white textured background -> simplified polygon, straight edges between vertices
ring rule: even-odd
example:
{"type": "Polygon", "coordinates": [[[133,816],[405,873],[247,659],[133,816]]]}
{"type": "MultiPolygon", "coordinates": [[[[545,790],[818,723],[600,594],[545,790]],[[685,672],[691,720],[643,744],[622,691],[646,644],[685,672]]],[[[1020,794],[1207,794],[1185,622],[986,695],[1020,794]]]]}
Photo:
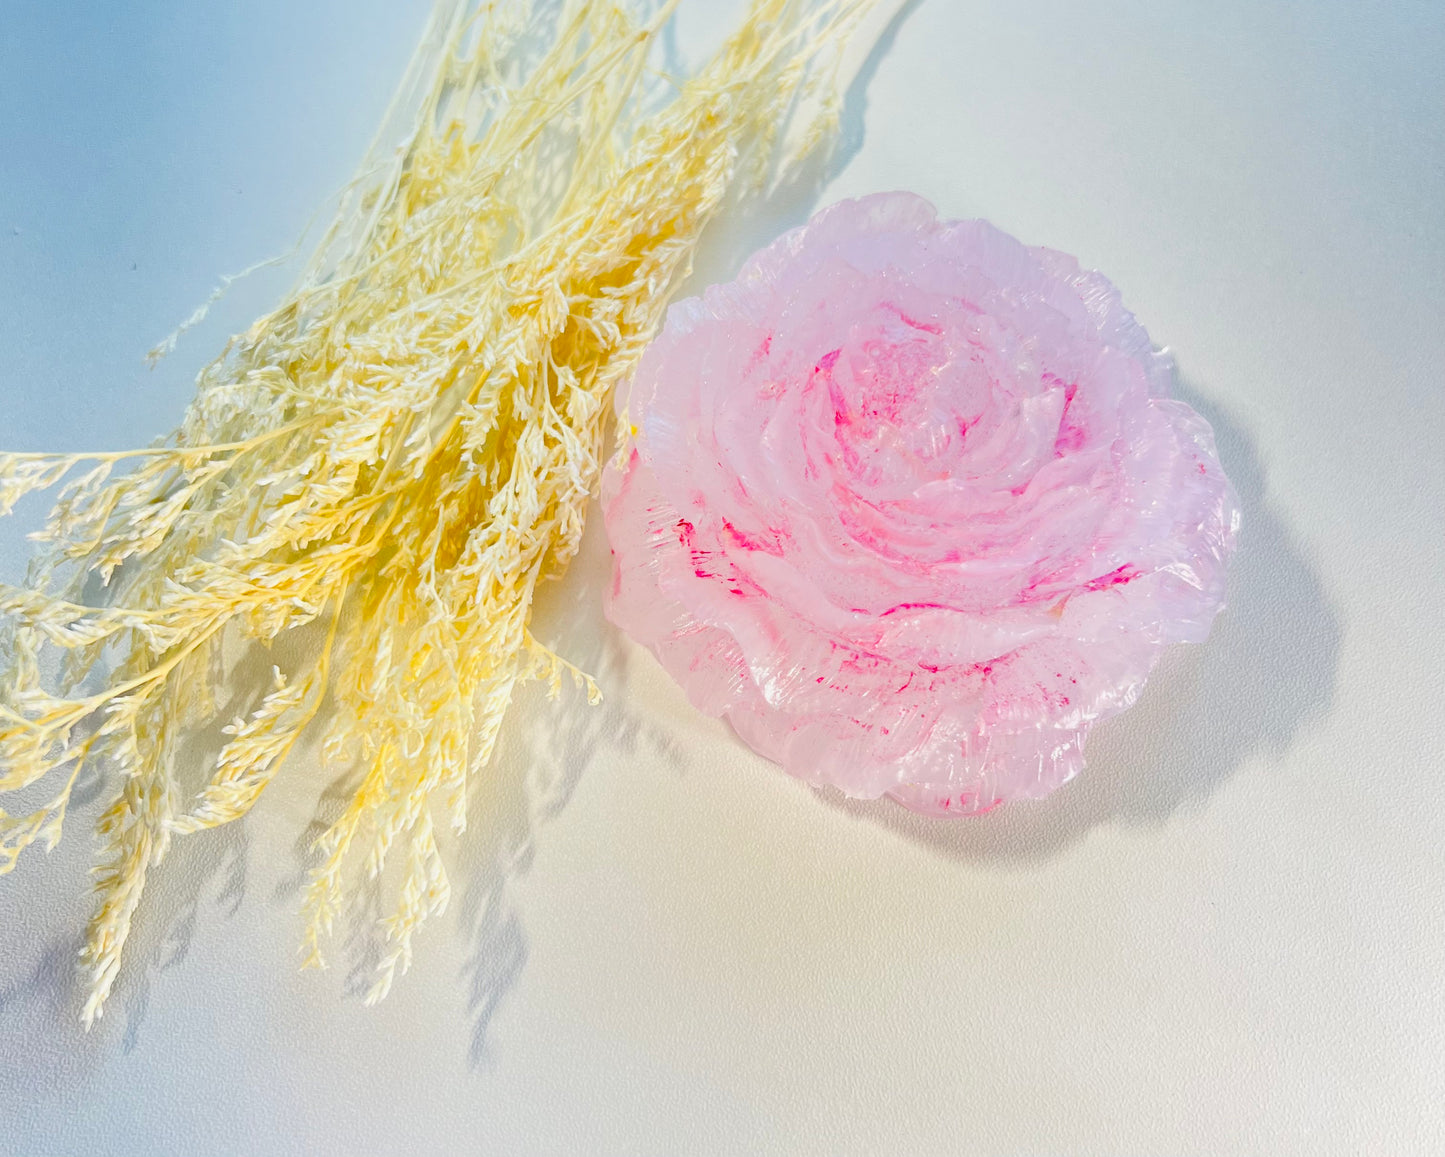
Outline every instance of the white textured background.
{"type": "MultiPolygon", "coordinates": [[[[158,874],[109,1014],[89,1037],[79,1033],[72,959],[85,915],[92,791],[61,849],[0,881],[0,1152],[7,1154],[1184,1154],[1433,1154],[1445,1152],[1445,754],[1441,740],[1445,623],[1445,11],[1439,3],[924,0],[908,5],[849,102],[847,162],[822,199],[900,186],[1101,267],[1182,368],[1184,396],[1211,419],[1246,512],[1231,605],[1206,646],[1170,657],[1135,710],[1097,733],[1087,774],[1046,803],[950,824],[817,795],[755,759],[599,620],[606,547],[598,533],[546,612],[559,647],[602,674],[607,706],[521,704],[494,790],[482,794],[453,909],[420,937],[418,964],[380,1009],[362,1008],[343,968],[297,973],[299,839],[322,790],[303,759],[242,826],[182,842],[158,874]]],[[[0,442],[14,450],[142,445],[178,418],[196,369],[285,286],[286,274],[258,276],[153,374],[140,356],[206,295],[218,276],[284,249],[359,158],[424,21],[426,0],[74,3],[8,0],[0,8],[0,442]]],[[[0,527],[0,578],[17,577],[35,502],[0,527]]],[[[685,46],[723,24],[712,0],[686,0],[685,46]]]]}

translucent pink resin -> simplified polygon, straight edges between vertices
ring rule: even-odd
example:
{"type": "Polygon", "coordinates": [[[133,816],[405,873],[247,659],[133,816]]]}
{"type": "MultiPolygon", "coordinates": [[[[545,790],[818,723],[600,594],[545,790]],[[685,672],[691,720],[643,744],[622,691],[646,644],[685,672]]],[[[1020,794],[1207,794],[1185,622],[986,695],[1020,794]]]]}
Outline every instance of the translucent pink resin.
{"type": "Polygon", "coordinates": [[[616,568],[606,613],[653,652],[701,710],[727,718],[745,742],[798,777],[861,797],[891,796],[917,811],[948,815],[982,812],[1005,800],[1043,796],[1078,772],[1089,726],[1130,706],[1167,643],[1203,640],[1223,603],[1226,565],[1240,517],[1205,420],[1169,394],[1173,371],[1107,280],[1059,252],[1025,246],[983,221],[940,222],[927,201],[901,192],[838,203],[752,257],[737,280],[675,305],[639,367],[628,408],[637,435],[622,466],[606,472],[603,497],[616,568]]]}

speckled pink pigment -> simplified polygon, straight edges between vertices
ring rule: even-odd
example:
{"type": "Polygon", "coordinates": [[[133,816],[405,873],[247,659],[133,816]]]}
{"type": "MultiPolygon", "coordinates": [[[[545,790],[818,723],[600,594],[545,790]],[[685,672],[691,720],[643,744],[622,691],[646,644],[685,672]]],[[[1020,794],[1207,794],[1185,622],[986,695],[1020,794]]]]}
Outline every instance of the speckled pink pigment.
{"type": "Polygon", "coordinates": [[[624,464],[604,476],[605,517],[616,564],[607,615],[654,652],[700,710],[727,718],[745,742],[798,777],[864,798],[888,794],[914,810],[945,815],[977,813],[1008,799],[1041,797],[1077,773],[1089,726],[1130,706],[1166,644],[1203,640],[1223,603],[1226,565],[1240,518],[1206,421],[1169,394],[1173,371],[1106,280],[1059,252],[1026,247],[983,221],[939,222],[927,201],[901,192],[838,203],[752,257],[737,280],[672,306],[663,332],[643,356],[629,401],[636,437],[624,464]]]}

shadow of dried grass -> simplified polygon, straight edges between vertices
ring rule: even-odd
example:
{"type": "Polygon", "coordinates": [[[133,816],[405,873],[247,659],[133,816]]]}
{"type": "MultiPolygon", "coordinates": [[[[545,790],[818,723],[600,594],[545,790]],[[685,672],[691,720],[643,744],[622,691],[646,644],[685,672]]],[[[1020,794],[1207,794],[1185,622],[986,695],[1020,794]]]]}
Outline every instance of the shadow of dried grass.
{"type": "MultiPolygon", "coordinates": [[[[602,592],[610,577],[610,550],[594,503],[579,554],[563,579],[540,590],[532,624],[538,637],[595,678],[605,697],[601,706],[588,707],[580,694],[564,689],[562,704],[550,703],[539,685],[522,688],[514,700],[486,784],[474,784],[468,831],[460,846],[461,924],[470,944],[465,973],[472,1026],[471,1064],[486,1064],[489,1026],[503,1000],[519,978],[528,958],[525,930],[509,884],[533,862],[538,829],[565,808],[586,768],[601,755],[642,753],[681,769],[684,757],[674,741],[628,707],[620,693],[626,673],[626,650],[619,635],[603,620],[602,592]]],[[[901,28],[922,0],[906,0],[884,27],[845,94],[837,147],[814,157],[767,195],[735,199],[704,235],[690,274],[679,286],[679,295],[697,292],[707,284],[732,277],[748,254],[809,217],[827,183],[838,175],[863,144],[867,88],[901,28]]],[[[664,42],[669,65],[680,69],[675,43],[664,42]]]]}
{"type": "Polygon", "coordinates": [[[486,781],[473,786],[468,829],[457,850],[455,879],[460,881],[460,924],[469,946],[464,975],[472,1027],[471,1063],[477,1067],[486,1063],[489,1025],[505,996],[518,979],[527,958],[525,931],[510,885],[533,863],[539,830],[567,807],[580,780],[595,760],[640,753],[681,766],[682,757],[672,740],[629,707],[622,692],[628,656],[621,637],[604,620],[601,595],[610,576],[610,554],[600,514],[593,506],[577,557],[564,578],[542,589],[534,612],[533,628],[538,638],[594,677],[604,696],[599,706],[588,706],[581,691],[565,685],[558,701],[550,701],[542,684],[525,685],[515,697],[486,781]]]}
{"type": "Polygon", "coordinates": [[[14,955],[6,961],[0,974],[0,1050],[9,1062],[0,1067],[0,1121],[31,1108],[37,1091],[56,1092],[81,1086],[105,1054],[92,1035],[85,1034],[77,1014],[82,1001],[76,971],[76,954],[80,943],[53,938],[42,952],[21,964],[14,955]]]}
{"type": "MultiPolygon", "coordinates": [[[[532,622],[535,635],[595,678],[605,697],[600,707],[588,707],[582,694],[564,687],[561,703],[551,703],[540,685],[524,686],[516,696],[486,779],[473,786],[467,833],[448,851],[459,923],[468,945],[464,979],[472,1028],[471,1064],[485,1065],[490,1022],[523,971],[528,956],[524,926],[509,886],[533,861],[538,829],[565,808],[586,768],[602,753],[641,753],[680,766],[683,758],[675,743],[628,708],[621,693],[626,661],[622,640],[602,618],[601,593],[610,573],[610,551],[594,503],[580,552],[564,578],[541,589],[532,622]]],[[[77,938],[59,939],[16,968],[0,970],[0,1041],[27,1041],[27,1088],[72,1086],[108,1052],[118,1031],[123,1052],[137,1048],[159,976],[183,964],[209,904],[232,916],[247,897],[249,839],[246,820],[177,840],[148,884],[111,1002],[113,1012],[87,1038],[77,1018],[83,996],[75,965],[77,938]]],[[[734,200],[704,237],[683,294],[732,276],[749,253],[810,216],[825,185],[840,173],[863,142],[867,88],[903,24],[923,0],[906,0],[888,21],[845,94],[838,145],[814,157],[768,195],[734,200]]],[[[187,740],[178,763],[203,775],[225,741],[219,727],[251,709],[271,687],[271,666],[316,649],[318,625],[278,639],[274,652],[255,646],[228,660],[230,697],[213,725],[187,740]]],[[[382,887],[360,896],[341,933],[347,992],[359,996],[369,987],[380,951],[377,929],[382,887]]],[[[354,775],[339,776],[322,792],[311,821],[294,844],[296,866],[272,896],[294,904],[307,878],[315,840],[339,816],[355,785],[354,775]]],[[[74,800],[71,821],[77,827],[94,821],[103,779],[97,775],[74,800]]],[[[305,760],[315,740],[315,726],[292,760],[305,760]]],[[[547,0],[538,19],[553,20],[560,6],[547,0]]]]}
{"type": "MultiPolygon", "coordinates": [[[[66,822],[70,833],[40,871],[39,863],[21,866],[34,874],[7,882],[7,890],[24,888],[20,904],[45,940],[38,956],[26,957],[18,943],[0,968],[0,1054],[26,1057],[24,1066],[0,1066],[0,1073],[21,1077],[30,1096],[38,1089],[72,1088],[118,1044],[126,1054],[137,1048],[157,978],[185,961],[201,915],[213,906],[226,917],[234,915],[245,897],[248,838],[241,823],[176,840],[162,864],[151,871],[144,899],[136,914],[121,971],[104,1015],[87,1034],[79,1018],[87,992],[77,961],[91,900],[85,874],[95,853],[94,841],[85,837],[114,794],[116,785],[100,768],[90,768],[79,779],[66,822]]],[[[236,663],[227,685],[231,693],[215,724],[188,738],[183,763],[200,777],[207,773],[226,737],[220,731],[222,721],[247,710],[265,693],[270,681],[271,657],[257,646],[236,663]]]]}
{"type": "MultiPolygon", "coordinates": [[[[543,683],[524,684],[515,694],[489,768],[470,785],[467,830],[459,836],[444,828],[438,832],[453,889],[451,911],[419,936],[415,951],[427,952],[427,939],[451,919],[467,947],[461,980],[472,1025],[471,1065],[485,1066],[490,1022],[521,974],[527,958],[525,930],[511,884],[532,865],[539,829],[562,812],[593,759],[647,750],[650,757],[679,763],[681,757],[669,739],[628,708],[620,692],[626,675],[626,650],[602,614],[602,593],[611,571],[610,553],[599,512],[593,508],[578,555],[564,577],[540,588],[532,619],[533,631],[541,641],[594,677],[604,695],[601,705],[588,706],[584,692],[565,682],[556,701],[550,701],[543,683]]],[[[385,949],[381,920],[386,908],[387,878],[352,882],[364,886],[343,915],[333,955],[344,970],[343,992],[359,1000],[370,990],[385,949]]],[[[311,820],[293,843],[294,867],[276,887],[272,898],[294,910],[314,864],[313,844],[340,816],[358,783],[354,771],[335,777],[318,798],[311,820]]]]}
{"type": "MultiPolygon", "coordinates": [[[[249,839],[245,821],[173,839],[164,861],[151,871],[110,1005],[119,1005],[125,1019],[121,1047],[127,1055],[137,1047],[150,1004],[153,987],[160,975],[184,963],[204,909],[212,908],[228,919],[238,912],[247,894],[249,839]]],[[[196,792],[205,781],[228,737],[221,729],[231,720],[249,715],[272,686],[272,667],[295,670],[300,659],[315,650],[325,630],[321,624],[310,624],[279,639],[271,648],[255,643],[226,648],[216,658],[213,679],[230,694],[207,726],[187,736],[178,751],[177,766],[188,771],[186,789],[196,792]]],[[[184,793],[179,803],[184,808],[187,797],[184,793]]]]}

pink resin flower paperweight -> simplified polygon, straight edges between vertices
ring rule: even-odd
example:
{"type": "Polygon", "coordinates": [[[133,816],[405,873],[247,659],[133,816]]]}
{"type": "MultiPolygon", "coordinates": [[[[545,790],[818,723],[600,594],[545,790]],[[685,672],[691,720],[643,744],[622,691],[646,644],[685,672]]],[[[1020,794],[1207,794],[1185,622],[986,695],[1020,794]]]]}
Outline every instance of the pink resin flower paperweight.
{"type": "Polygon", "coordinates": [[[1203,641],[1222,602],[1240,514],[1205,420],[1171,395],[1172,361],[1153,346],[1110,282],[1059,252],[1026,246],[983,221],[940,221],[928,201],[896,192],[835,204],[753,256],[735,281],[676,304],[639,366],[628,403],[631,440],[603,479],[603,503],[616,568],[606,607],[610,619],[653,652],[701,711],[726,717],[747,744],[802,779],[859,797],[887,795],[922,813],[980,813],[1006,800],[1041,797],[1080,771],[1088,728],[1131,705],[1167,644],[1203,641]]]}

